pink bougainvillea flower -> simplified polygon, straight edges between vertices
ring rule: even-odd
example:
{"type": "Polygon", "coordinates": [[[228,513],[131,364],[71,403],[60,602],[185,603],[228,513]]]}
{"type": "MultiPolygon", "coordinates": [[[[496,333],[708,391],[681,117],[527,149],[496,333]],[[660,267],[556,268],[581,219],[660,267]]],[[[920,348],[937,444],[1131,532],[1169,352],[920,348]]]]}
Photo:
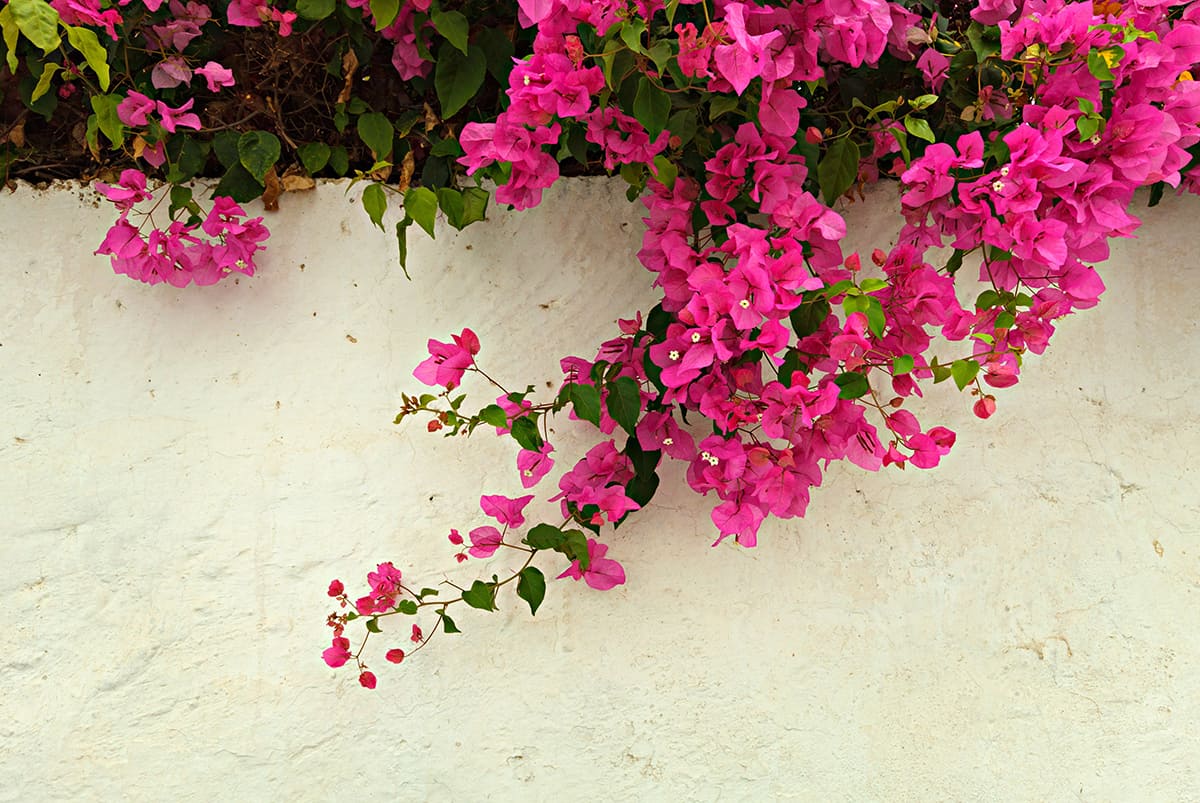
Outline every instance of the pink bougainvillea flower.
{"type": "Polygon", "coordinates": [[[368,689],[375,689],[377,684],[376,676],[371,671],[362,671],[359,677],[360,685],[368,689]]]}
{"type": "Polygon", "coordinates": [[[349,651],[350,641],[343,637],[334,637],[332,641],[332,646],[323,651],[322,655],[323,659],[327,665],[333,668],[338,668],[344,665],[352,656],[349,651]]]}
{"type": "Polygon", "coordinates": [[[454,545],[461,545],[464,543],[464,539],[457,529],[451,529],[447,539],[454,545]]]}
{"type": "Polygon", "coordinates": [[[202,67],[196,69],[194,73],[205,78],[209,92],[216,92],[223,87],[232,86],[236,83],[231,70],[214,61],[209,61],[202,67]]]}
{"type": "Polygon", "coordinates": [[[545,442],[538,452],[522,449],[517,455],[517,467],[520,474],[521,483],[524,488],[530,488],[537,484],[550,470],[556,462],[548,455],[555,450],[550,443],[545,442]]]}
{"type": "Polygon", "coordinates": [[[179,107],[171,108],[161,101],[156,101],[156,108],[161,118],[161,124],[165,130],[172,133],[176,132],[177,127],[185,127],[199,130],[202,126],[200,119],[196,114],[189,111],[194,103],[194,99],[189,99],[179,107]]]}
{"type": "Polygon", "coordinates": [[[493,518],[503,525],[516,528],[524,525],[525,519],[522,511],[534,497],[529,495],[513,499],[500,495],[485,495],[481,497],[480,504],[484,513],[493,518]]]}
{"type": "Polygon", "coordinates": [[[190,82],[192,75],[192,71],[183,57],[178,55],[172,55],[155,65],[151,73],[151,82],[154,87],[160,89],[170,88],[190,82]]]}
{"type": "Polygon", "coordinates": [[[401,572],[390,561],[378,564],[376,571],[368,574],[368,582],[374,594],[379,596],[396,597],[401,591],[401,572]]]}
{"type": "Polygon", "coordinates": [[[405,659],[405,652],[401,649],[390,649],[385,655],[386,660],[392,663],[399,664],[405,659]]]}
{"type": "Polygon", "coordinates": [[[414,623],[412,627],[410,640],[415,643],[420,643],[423,639],[423,633],[420,627],[414,623]]]}
{"type": "Polygon", "coordinates": [[[420,381],[431,386],[441,386],[451,389],[458,386],[465,372],[474,362],[474,356],[480,351],[480,341],[472,330],[465,328],[460,334],[452,336],[452,343],[445,343],[430,338],[427,345],[431,356],[419,364],[412,374],[420,381]]]}
{"type": "Polygon", "coordinates": [[[580,570],[578,561],[572,561],[571,565],[557,579],[570,577],[576,580],[582,579],[592,588],[598,590],[608,590],[625,583],[626,577],[623,568],[619,562],[605,557],[608,547],[594,539],[588,539],[589,566],[587,570],[580,570]]]}
{"type": "Polygon", "coordinates": [[[341,581],[335,579],[330,584],[327,592],[328,596],[336,598],[344,593],[344,586],[341,581]]]}
{"type": "Polygon", "coordinates": [[[147,96],[135,91],[130,91],[117,107],[117,115],[121,122],[130,126],[144,126],[148,124],[148,115],[154,112],[157,103],[147,96]]]}
{"type": "Polygon", "coordinates": [[[492,556],[498,549],[503,539],[499,530],[491,526],[483,526],[471,530],[469,534],[472,546],[467,550],[470,555],[477,558],[487,558],[492,556]]]}

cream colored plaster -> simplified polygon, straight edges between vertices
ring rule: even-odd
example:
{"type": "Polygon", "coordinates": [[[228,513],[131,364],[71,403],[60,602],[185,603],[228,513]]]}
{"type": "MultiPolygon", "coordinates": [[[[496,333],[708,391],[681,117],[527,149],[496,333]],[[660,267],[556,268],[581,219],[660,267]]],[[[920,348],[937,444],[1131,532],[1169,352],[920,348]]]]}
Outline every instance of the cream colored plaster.
{"type": "MultiPolygon", "coordinates": [[[[638,217],[617,183],[565,181],[529,214],[493,211],[488,224],[411,241],[411,283],[396,268],[393,247],[338,185],[283,200],[260,276],[211,288],[146,287],[114,275],[93,252],[111,216],[83,189],[0,194],[0,590],[5,622],[0,652],[0,801],[513,800],[1200,801],[1200,439],[1196,199],[1167,199],[1102,271],[1110,288],[1100,309],[1070,319],[987,423],[972,419],[967,399],[940,385],[927,401],[959,435],[957,448],[937,471],[873,474],[833,467],[806,520],[768,523],[755,550],[714,548],[705,509],[672,467],[653,510],[608,539],[630,582],[609,594],[555,582],[536,620],[510,599],[499,614],[462,613],[464,635],[442,641],[398,670],[374,659],[381,683],[373,694],[323,665],[325,585],[336,576],[353,588],[372,564],[386,559],[433,585],[452,561],[446,530],[477,525],[480,493],[518,493],[512,444],[483,434],[468,445],[390,423],[427,339],[474,327],[488,371],[513,383],[556,384],[558,356],[591,353],[619,317],[651,305],[650,277],[636,263],[638,217]]],[[[888,189],[848,212],[856,243],[885,246],[896,225],[888,189]]],[[[562,421],[555,435],[562,467],[587,445],[586,430],[562,421]]]]}

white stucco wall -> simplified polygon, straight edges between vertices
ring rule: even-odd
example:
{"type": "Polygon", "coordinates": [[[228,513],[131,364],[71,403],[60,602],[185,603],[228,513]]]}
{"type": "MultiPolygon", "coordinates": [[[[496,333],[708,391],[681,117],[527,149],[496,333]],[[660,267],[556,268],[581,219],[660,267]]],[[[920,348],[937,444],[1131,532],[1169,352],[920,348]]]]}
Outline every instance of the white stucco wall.
{"type": "MultiPolygon", "coordinates": [[[[915,800],[1200,800],[1200,406],[1196,200],[1168,198],[1103,271],[1110,289],[1099,309],[1066,321],[1046,357],[1033,359],[992,420],[975,421],[965,398],[941,385],[928,401],[959,434],[958,446],[937,471],[877,474],[834,468],[803,521],[766,524],[757,549],[714,548],[705,509],[671,469],[653,509],[608,539],[630,582],[604,595],[578,584],[554,583],[536,620],[513,599],[498,614],[460,613],[464,635],[435,645],[398,669],[374,659],[381,683],[374,693],[323,665],[325,584],[339,576],[354,590],[373,563],[388,559],[432,585],[452,562],[446,530],[478,525],[480,492],[518,494],[511,443],[482,434],[466,445],[390,423],[428,337],[474,327],[488,371],[513,381],[556,382],[559,355],[592,352],[619,316],[650,305],[649,276],[634,261],[639,226],[619,184],[573,180],[557,187],[538,210],[411,242],[411,283],[394,266],[394,245],[336,185],[283,200],[260,276],[212,288],[145,287],[112,274],[103,258],[90,256],[111,217],[84,189],[0,193],[0,586],[5,622],[0,653],[0,800],[915,800]]],[[[859,245],[884,244],[895,225],[886,194],[848,212],[859,245]]],[[[563,421],[555,442],[566,466],[588,434],[563,421]]]]}

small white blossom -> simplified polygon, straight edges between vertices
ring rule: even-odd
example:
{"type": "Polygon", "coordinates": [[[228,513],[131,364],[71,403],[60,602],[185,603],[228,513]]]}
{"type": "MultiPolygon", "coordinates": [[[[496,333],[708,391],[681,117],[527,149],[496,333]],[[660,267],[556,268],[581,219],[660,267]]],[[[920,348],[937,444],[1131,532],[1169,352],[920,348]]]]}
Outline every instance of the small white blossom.
{"type": "Polygon", "coordinates": [[[993,191],[998,193],[1003,191],[1005,184],[1002,180],[995,180],[991,186],[993,191]]]}
{"type": "Polygon", "coordinates": [[[670,360],[676,361],[680,359],[680,352],[677,350],[671,350],[668,355],[670,360]]]}
{"type": "Polygon", "coordinates": [[[1099,134],[1095,134],[1089,138],[1089,142],[1093,145],[1099,145],[1101,141],[1101,137],[1099,134]]]}
{"type": "Polygon", "coordinates": [[[1007,165],[1001,167],[999,172],[1001,176],[1007,177],[1010,171],[1010,167],[1007,165]]]}
{"type": "Polygon", "coordinates": [[[748,309],[751,303],[748,299],[744,299],[739,302],[739,306],[743,309],[748,309]]]}
{"type": "Polygon", "coordinates": [[[701,339],[701,336],[699,332],[694,332],[691,336],[691,341],[694,343],[699,343],[701,339]]]}
{"type": "Polygon", "coordinates": [[[662,442],[664,446],[668,446],[673,445],[674,442],[672,437],[665,437],[662,442]]]}

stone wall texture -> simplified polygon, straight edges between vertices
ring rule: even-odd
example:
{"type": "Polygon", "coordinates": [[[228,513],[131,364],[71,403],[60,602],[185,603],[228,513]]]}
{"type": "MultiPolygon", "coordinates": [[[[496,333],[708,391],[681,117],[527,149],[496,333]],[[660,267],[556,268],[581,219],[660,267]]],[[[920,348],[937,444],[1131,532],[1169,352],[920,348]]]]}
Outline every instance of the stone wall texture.
{"type": "MultiPolygon", "coordinates": [[[[630,581],[608,594],[555,582],[535,620],[515,597],[498,613],[462,612],[462,631],[396,668],[376,656],[377,691],[323,665],[327,582],[339,576],[353,589],[383,559],[431,586],[455,569],[446,531],[480,525],[480,493],[519,494],[512,443],[481,433],[465,444],[391,422],[429,337],[475,328],[489,374],[549,392],[563,354],[591,355],[619,318],[653,304],[648,274],[636,263],[639,217],[617,181],[564,181],[528,214],[493,210],[487,223],[431,241],[412,233],[409,282],[396,266],[393,241],[370,226],[353,192],[333,183],[283,201],[259,276],[208,288],[146,287],[112,274],[104,258],[91,256],[112,217],[85,187],[0,193],[0,643],[0,801],[424,800],[671,801],[1200,801],[1200,444],[1197,199],[1169,199],[1148,210],[1138,240],[1116,243],[1101,307],[1064,321],[1048,353],[1028,360],[1021,385],[1000,394],[997,415],[979,422],[949,382],[934,389],[916,412],[959,431],[958,446],[936,471],[874,474],[834,465],[804,520],[768,523],[755,550],[715,547],[706,508],[671,467],[652,509],[607,539],[630,581]]],[[[897,229],[892,190],[845,210],[857,246],[887,245],[897,229]]],[[[588,445],[586,426],[558,421],[554,438],[564,467],[588,445]]]]}

